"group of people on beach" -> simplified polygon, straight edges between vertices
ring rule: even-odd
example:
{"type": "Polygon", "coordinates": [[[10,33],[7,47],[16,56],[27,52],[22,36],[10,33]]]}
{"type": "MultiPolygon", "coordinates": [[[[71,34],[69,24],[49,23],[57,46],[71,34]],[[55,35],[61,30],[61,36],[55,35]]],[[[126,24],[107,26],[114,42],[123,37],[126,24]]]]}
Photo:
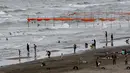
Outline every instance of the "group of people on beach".
{"type": "MultiPolygon", "coordinates": [[[[34,48],[34,54],[36,58],[37,54],[37,52],[36,54],[37,50],[37,45],[35,44],[33,44],[34,48]]],[[[48,58],[50,58],[51,54],[51,51],[47,50],[47,52],[46,50],[48,58]]],[[[28,43],[27,44],[27,50],[29,56],[30,51],[30,47],[28,43]]]]}
{"type": "MultiPolygon", "coordinates": [[[[116,62],[117,62],[117,54],[122,54],[124,56],[125,59],[124,59],[124,63],[125,65],[128,65],[128,54],[127,51],[124,49],[121,51],[121,53],[115,53],[115,52],[114,53],[111,53],[112,55],[111,55],[111,58],[112,58],[112,63],[113,65],[116,65],[116,62]]],[[[101,63],[101,61],[99,60],[99,57],[97,57],[95,63],[96,64],[96,67],[99,67],[101,63]]],[[[108,52],[106,56],[106,59],[110,59],[110,58],[108,58],[108,52]]],[[[109,56],[110,57],[110,56],[109,56]]]]}

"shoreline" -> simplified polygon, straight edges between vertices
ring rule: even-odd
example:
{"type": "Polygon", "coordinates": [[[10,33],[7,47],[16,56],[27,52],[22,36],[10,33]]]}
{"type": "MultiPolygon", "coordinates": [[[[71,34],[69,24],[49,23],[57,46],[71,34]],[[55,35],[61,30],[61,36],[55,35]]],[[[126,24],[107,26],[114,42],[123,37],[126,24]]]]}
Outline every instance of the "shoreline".
{"type": "MultiPolygon", "coordinates": [[[[79,65],[79,68],[80,66],[82,70],[84,68],[84,64],[82,64],[83,63],[79,64],[78,62],[80,58],[82,58],[92,65],[94,61],[95,58],[94,55],[96,52],[104,52],[108,51],[112,52],[121,51],[121,49],[125,49],[129,50],[130,46],[130,45],[127,46],[119,46],[111,47],[101,48],[94,50],[88,50],[80,54],[71,54],[63,56],[63,61],[60,57],[60,56],[53,57],[50,59],[47,58],[34,61],[27,62],[23,63],[10,65],[6,66],[2,66],[0,69],[0,73],[2,70],[2,72],[9,73],[22,73],[22,71],[26,71],[23,73],[30,73],[28,72],[35,73],[39,73],[39,71],[43,72],[44,73],[43,71],[44,69],[47,73],[49,71],[45,69],[48,67],[52,68],[52,72],[56,73],[57,71],[58,73],[65,72],[67,70],[72,71],[72,67],[75,65],[79,65]],[[45,68],[40,66],[42,65],[40,64],[44,61],[47,65],[45,68]]],[[[86,66],[88,66],[88,64],[85,64],[86,65],[85,67],[86,69],[86,66]]]]}
{"type": "MultiPolygon", "coordinates": [[[[18,56],[10,57],[3,60],[1,60],[0,65],[0,66],[4,66],[8,65],[15,64],[23,63],[32,61],[46,58],[45,53],[47,52],[41,51],[43,52],[38,52],[37,57],[37,59],[35,59],[32,53],[30,57],[32,58],[17,59],[15,60],[8,60],[11,58],[18,58],[18,56]]],[[[52,51],[52,56],[57,57],[55,56],[60,56],[62,52],[64,55],[68,55],[73,54],[73,48],[68,48],[70,49],[64,49],[66,50],[62,49],[60,51],[56,52],[53,53],[52,51]]],[[[92,50],[90,49],[90,45],[88,48],[84,48],[83,42],[81,45],[81,43],[77,45],[79,45],[79,48],[77,49],[77,53],[81,53],[88,50],[92,50]]],[[[122,40],[116,40],[114,41],[114,45],[117,46],[122,45],[120,46],[125,45],[127,46],[128,45],[124,42],[125,43],[119,43],[124,41],[124,39],[122,40]]],[[[106,44],[104,43],[102,43],[98,42],[97,45],[97,49],[100,48],[104,47],[102,46],[106,44]]],[[[110,45],[110,42],[108,42],[108,47],[112,47],[110,45]]],[[[28,57],[24,55],[25,56],[20,56],[23,57],[28,57]]]]}

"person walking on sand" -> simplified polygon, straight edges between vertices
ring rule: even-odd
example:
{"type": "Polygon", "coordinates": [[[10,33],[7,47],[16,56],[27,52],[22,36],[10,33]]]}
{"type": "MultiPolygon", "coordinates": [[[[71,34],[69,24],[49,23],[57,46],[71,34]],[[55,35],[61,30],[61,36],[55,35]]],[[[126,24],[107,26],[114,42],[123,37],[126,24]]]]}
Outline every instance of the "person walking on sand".
{"type": "Polygon", "coordinates": [[[27,52],[29,53],[30,52],[30,48],[28,42],[27,44],[27,52]]]}
{"type": "Polygon", "coordinates": [[[50,58],[51,52],[52,51],[47,51],[48,58],[50,58]]]}
{"type": "Polygon", "coordinates": [[[117,57],[115,53],[112,55],[113,65],[116,65],[116,61],[117,57]]]}
{"type": "Polygon", "coordinates": [[[128,65],[128,58],[126,54],[125,57],[125,65],[128,65]]]}
{"type": "Polygon", "coordinates": [[[36,58],[36,50],[37,46],[38,45],[34,44],[34,52],[36,58]]]}
{"type": "Polygon", "coordinates": [[[98,66],[99,68],[98,59],[99,61],[99,57],[97,57],[95,63],[97,68],[98,66]]]}
{"type": "Polygon", "coordinates": [[[74,50],[74,55],[76,53],[77,45],[75,43],[73,46],[74,50]]]}

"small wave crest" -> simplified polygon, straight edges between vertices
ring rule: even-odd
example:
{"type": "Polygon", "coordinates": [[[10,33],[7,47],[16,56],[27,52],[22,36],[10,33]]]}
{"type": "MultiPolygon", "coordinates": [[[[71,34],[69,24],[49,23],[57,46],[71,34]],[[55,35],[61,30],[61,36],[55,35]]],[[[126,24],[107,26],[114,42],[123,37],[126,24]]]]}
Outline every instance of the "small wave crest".
{"type": "Polygon", "coordinates": [[[3,11],[0,11],[0,15],[2,15],[7,14],[3,11]]]}
{"type": "Polygon", "coordinates": [[[7,6],[0,6],[0,9],[6,9],[10,7],[7,6]]]}
{"type": "Polygon", "coordinates": [[[12,12],[23,12],[27,10],[28,9],[10,9],[3,11],[7,13],[12,12]]]}

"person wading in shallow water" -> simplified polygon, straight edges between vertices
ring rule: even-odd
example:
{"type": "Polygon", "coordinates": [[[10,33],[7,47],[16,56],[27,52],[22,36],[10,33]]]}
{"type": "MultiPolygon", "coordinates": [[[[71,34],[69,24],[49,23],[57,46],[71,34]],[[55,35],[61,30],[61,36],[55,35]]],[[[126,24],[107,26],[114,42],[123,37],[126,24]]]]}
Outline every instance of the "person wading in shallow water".
{"type": "Polygon", "coordinates": [[[77,45],[75,43],[73,46],[74,50],[74,55],[76,53],[77,45]]]}
{"type": "Polygon", "coordinates": [[[96,48],[96,40],[94,38],[93,42],[94,41],[93,45],[95,50],[96,48]]]}
{"type": "Polygon", "coordinates": [[[34,52],[36,58],[36,49],[37,47],[35,43],[34,46],[34,52]]]}
{"type": "Polygon", "coordinates": [[[30,48],[28,42],[27,44],[27,52],[29,53],[30,52],[30,48]]]}
{"type": "Polygon", "coordinates": [[[126,43],[129,44],[129,39],[128,40],[127,38],[126,43]]]}
{"type": "Polygon", "coordinates": [[[47,51],[48,58],[50,58],[51,52],[52,51],[47,51]]]}

